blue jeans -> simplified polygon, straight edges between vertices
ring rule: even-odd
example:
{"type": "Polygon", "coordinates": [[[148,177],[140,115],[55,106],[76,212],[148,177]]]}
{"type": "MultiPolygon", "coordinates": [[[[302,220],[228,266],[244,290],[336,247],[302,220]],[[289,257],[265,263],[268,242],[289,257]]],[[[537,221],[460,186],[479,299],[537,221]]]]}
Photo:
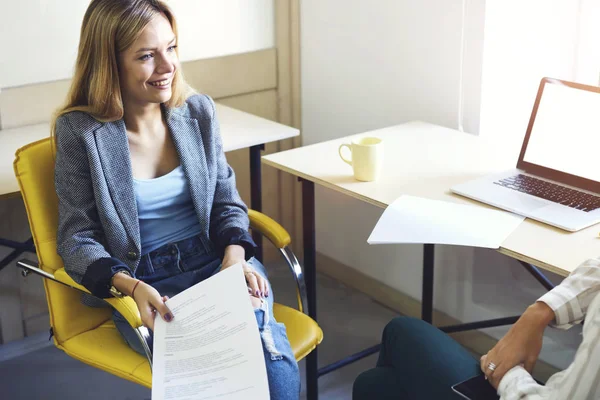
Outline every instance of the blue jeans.
{"type": "Polygon", "coordinates": [[[459,400],[463,398],[452,391],[451,386],[481,373],[478,361],[468,351],[447,335],[435,327],[421,320],[407,317],[399,317],[392,320],[384,330],[378,362],[376,367],[360,374],[354,382],[352,399],[357,400],[381,400],[404,399],[408,400],[429,399],[441,400],[452,399],[459,400]]]}
{"type": "MultiPolygon", "coordinates": [[[[214,251],[205,249],[202,243],[197,236],[174,243],[165,245],[143,256],[136,271],[136,277],[151,285],[162,295],[171,297],[219,272],[221,267],[221,261],[214,251]]],[[[273,304],[273,292],[269,283],[269,295],[263,307],[254,310],[263,345],[263,349],[269,384],[271,399],[298,399],[300,390],[300,377],[297,363],[287,337],[285,326],[274,319],[272,310],[273,304]]],[[[136,333],[126,320],[116,310],[113,314],[113,320],[117,328],[130,347],[140,354],[146,355],[136,333]]],[[[266,279],[266,272],[264,267],[258,260],[251,258],[247,263],[266,279]]]]}

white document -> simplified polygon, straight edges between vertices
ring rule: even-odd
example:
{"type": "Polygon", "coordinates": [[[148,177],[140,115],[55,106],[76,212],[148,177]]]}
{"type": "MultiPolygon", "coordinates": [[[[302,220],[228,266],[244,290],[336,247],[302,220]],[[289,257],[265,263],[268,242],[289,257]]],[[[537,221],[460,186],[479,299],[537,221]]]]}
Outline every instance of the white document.
{"type": "Polygon", "coordinates": [[[155,320],[152,391],[152,400],[170,400],[225,399],[229,400],[270,399],[261,339],[241,265],[237,264],[169,299],[166,303],[175,318],[167,324],[159,315],[155,320]]]}
{"type": "Polygon", "coordinates": [[[368,239],[369,244],[413,243],[458,245],[489,248],[497,249],[513,230],[523,221],[524,217],[507,212],[469,205],[427,199],[410,196],[401,196],[386,209],[368,239]]]}

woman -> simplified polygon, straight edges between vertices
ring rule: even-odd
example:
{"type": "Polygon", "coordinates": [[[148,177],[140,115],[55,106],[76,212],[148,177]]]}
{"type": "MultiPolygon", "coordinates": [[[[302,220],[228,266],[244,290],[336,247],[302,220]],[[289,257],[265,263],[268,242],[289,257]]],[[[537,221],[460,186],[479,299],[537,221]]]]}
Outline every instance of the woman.
{"type": "MultiPolygon", "coordinates": [[[[54,128],[56,147],[55,181],[59,204],[58,251],[70,276],[100,298],[123,295],[131,295],[138,307],[144,324],[152,330],[155,314],[170,322],[174,317],[164,303],[167,298],[237,263],[242,263],[262,338],[272,399],[298,399],[300,386],[298,369],[283,326],[273,319],[271,290],[262,265],[252,257],[255,245],[248,233],[247,209],[237,192],[234,173],[225,160],[213,101],[208,96],[193,94],[179,70],[176,21],[170,9],[160,0],[92,0],[83,19],[77,63],[67,103],[58,113],[54,128]]],[[[112,316],[120,333],[133,349],[143,354],[143,350],[133,330],[119,313],[112,316]]]]}
{"type": "Polygon", "coordinates": [[[354,383],[353,396],[354,400],[409,399],[459,399],[463,398],[451,390],[451,386],[482,373],[503,400],[595,400],[600,398],[600,258],[588,260],[575,269],[565,280],[529,307],[492,350],[478,360],[448,336],[433,326],[420,320],[403,317],[392,320],[385,328],[377,367],[361,374],[354,383]],[[550,324],[565,330],[584,319],[583,338],[573,361],[568,368],[551,376],[544,386],[539,384],[530,375],[539,356],[545,328],[550,324]]]}

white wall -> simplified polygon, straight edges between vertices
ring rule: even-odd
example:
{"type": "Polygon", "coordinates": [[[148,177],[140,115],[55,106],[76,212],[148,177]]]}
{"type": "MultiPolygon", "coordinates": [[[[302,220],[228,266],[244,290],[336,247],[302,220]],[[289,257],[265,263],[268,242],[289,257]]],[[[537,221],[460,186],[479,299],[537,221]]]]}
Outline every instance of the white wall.
{"type": "Polygon", "coordinates": [[[378,0],[370,2],[358,0],[335,0],[325,1],[307,0],[301,2],[301,72],[303,128],[305,144],[394,124],[411,119],[425,119],[445,126],[456,126],[459,88],[460,44],[461,31],[457,23],[462,17],[461,9],[452,5],[460,3],[455,0],[443,2],[433,0],[413,1],[378,0]],[[436,108],[436,113],[429,112],[428,108],[436,108]]]}
{"type": "MultiPolygon", "coordinates": [[[[368,2],[360,0],[302,0],[301,5],[301,69],[303,142],[309,144],[417,119],[457,129],[461,118],[466,131],[476,134],[478,129],[485,16],[485,0],[468,0],[463,14],[463,0],[379,0],[368,2]],[[462,46],[463,26],[465,39],[462,46]]],[[[519,314],[545,290],[515,262],[495,252],[454,247],[436,246],[435,308],[464,321],[471,321],[519,314]]],[[[317,246],[319,251],[415,298],[421,297],[422,246],[403,245],[389,246],[367,246],[366,240],[382,211],[376,208],[319,187],[316,193],[317,246]]],[[[567,335],[552,335],[541,357],[558,366],[565,365],[578,341],[577,331],[567,335]]],[[[500,338],[506,328],[495,328],[487,331],[500,338]]]]}
{"type": "MultiPolygon", "coordinates": [[[[0,47],[2,51],[0,58],[0,88],[70,78],[76,56],[82,18],[89,2],[84,0],[63,0],[59,1],[41,0],[0,0],[0,47]]],[[[168,0],[178,19],[180,34],[179,50],[182,61],[214,57],[274,47],[274,0],[221,0],[217,1],[205,0],[168,0]]]]}

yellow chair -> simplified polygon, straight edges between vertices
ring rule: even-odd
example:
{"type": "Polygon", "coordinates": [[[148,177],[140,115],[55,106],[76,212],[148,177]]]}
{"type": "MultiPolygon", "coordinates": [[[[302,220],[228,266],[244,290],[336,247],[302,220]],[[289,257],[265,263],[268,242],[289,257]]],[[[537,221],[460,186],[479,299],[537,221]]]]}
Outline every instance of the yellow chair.
{"type": "MultiPolygon", "coordinates": [[[[23,275],[34,272],[43,276],[51,324],[55,345],[71,356],[83,362],[144,386],[151,387],[151,353],[148,348],[146,358],[129,348],[116,329],[112,321],[110,308],[89,308],[80,303],[81,292],[89,293],[84,287],[77,284],[65,273],[62,261],[56,251],[56,237],[58,214],[57,199],[54,186],[54,156],[51,139],[47,138],[30,144],[18,150],[14,164],[14,170],[20,186],[40,264],[25,260],[16,263],[23,269],[23,275]]],[[[296,279],[299,311],[280,304],[274,304],[275,319],[285,324],[290,342],[297,360],[304,358],[322,341],[322,330],[307,314],[305,289],[302,270],[293,252],[287,247],[291,241],[288,232],[272,219],[256,211],[249,211],[251,228],[260,232],[279,248],[296,279]]],[[[149,332],[142,324],[136,304],[131,297],[106,299],[107,303],[124,315],[142,339],[149,332]]]]}

